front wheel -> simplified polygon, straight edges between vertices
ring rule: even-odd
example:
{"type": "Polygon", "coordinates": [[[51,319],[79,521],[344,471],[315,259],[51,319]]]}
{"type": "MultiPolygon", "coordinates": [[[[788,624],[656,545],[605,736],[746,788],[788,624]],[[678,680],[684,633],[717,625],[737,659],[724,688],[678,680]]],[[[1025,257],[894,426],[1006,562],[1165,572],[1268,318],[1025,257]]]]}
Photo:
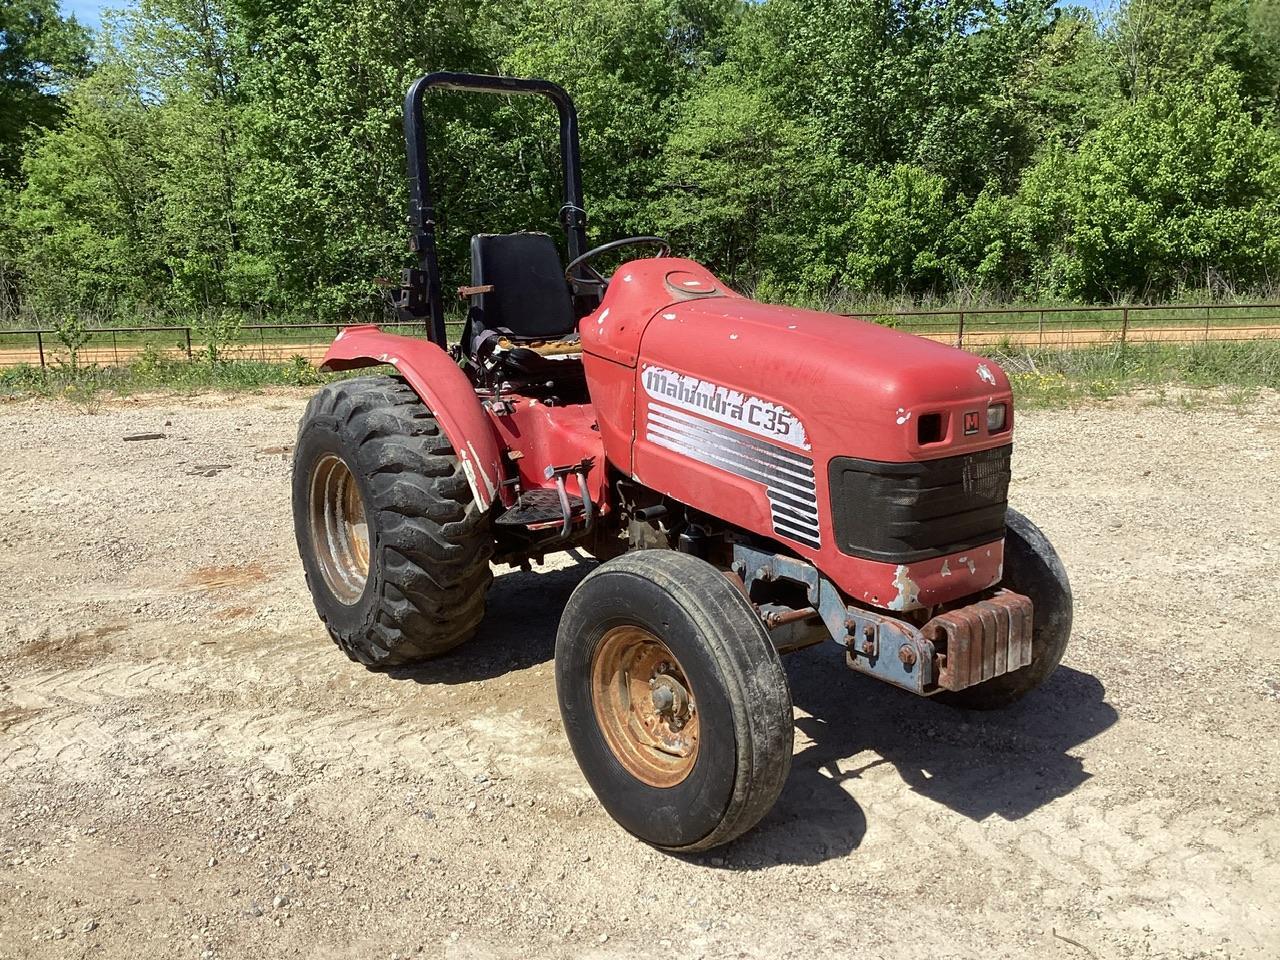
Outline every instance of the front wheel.
{"type": "Polygon", "coordinates": [[[1051,543],[1034,523],[1016,510],[1007,511],[1003,585],[1030,598],[1033,606],[1032,662],[1027,666],[960,691],[947,691],[936,694],[934,699],[955,707],[979,710],[998,709],[1012,704],[1043,683],[1058,666],[1064,654],[1072,628],[1073,599],[1066,571],[1051,543]]]}
{"type": "Polygon", "coordinates": [[[556,643],[556,679],[565,730],[582,772],[607,812],[637,838],[667,850],[693,852],[725,843],[753,827],[774,804],[788,776],[793,746],[792,703],[781,661],[759,619],[743,595],[712,565],[685,554],[655,549],[627,554],[603,565],[582,581],[566,604],[556,643]]]}

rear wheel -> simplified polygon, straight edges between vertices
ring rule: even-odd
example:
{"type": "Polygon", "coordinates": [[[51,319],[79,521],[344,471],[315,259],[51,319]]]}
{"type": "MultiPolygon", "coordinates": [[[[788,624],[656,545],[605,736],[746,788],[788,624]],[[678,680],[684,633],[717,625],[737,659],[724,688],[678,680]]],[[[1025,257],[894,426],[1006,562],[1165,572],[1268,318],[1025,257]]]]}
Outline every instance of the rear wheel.
{"type": "Polygon", "coordinates": [[[738,590],[712,565],[686,554],[658,550],[633,552],[606,563],[583,580],[567,603],[555,645],[557,686],[566,732],[580,767],[605,809],[628,831],[654,845],[679,852],[703,850],[727,842],[754,826],[774,804],[789,773],[793,740],[791,698],[782,664],[756,613],[738,590]]]}
{"type": "Polygon", "coordinates": [[[1007,510],[1003,585],[1030,598],[1033,606],[1032,662],[1023,668],[959,691],[946,691],[936,694],[934,699],[952,706],[978,710],[998,709],[1012,704],[1043,683],[1058,666],[1064,654],[1071,632],[1073,603],[1070,585],[1065,569],[1052,545],[1036,525],[1019,512],[1007,510]]]}
{"type": "Polygon", "coordinates": [[[302,420],[294,456],[293,505],[296,538],[315,607],[337,645],[355,661],[374,666],[398,665],[442,654],[472,636],[483,617],[492,542],[488,515],[476,505],[460,463],[434,417],[409,385],[395,377],[366,377],[326,385],[310,402],[302,420]]]}

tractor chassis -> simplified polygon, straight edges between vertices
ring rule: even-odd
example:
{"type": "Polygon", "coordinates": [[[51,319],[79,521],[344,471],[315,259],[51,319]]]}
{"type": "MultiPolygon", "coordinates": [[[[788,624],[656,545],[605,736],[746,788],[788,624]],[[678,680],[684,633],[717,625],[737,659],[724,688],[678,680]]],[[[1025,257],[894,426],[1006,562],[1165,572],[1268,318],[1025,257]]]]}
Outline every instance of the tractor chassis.
{"type": "Polygon", "coordinates": [[[760,615],[779,652],[787,652],[822,641],[824,632],[845,648],[848,667],[926,697],[941,690],[957,691],[1029,665],[1032,659],[1033,602],[1028,597],[1003,588],[987,597],[937,614],[921,626],[845,602],[836,586],[811,564],[783,554],[770,553],[742,543],[734,543],[732,573],[740,579],[749,598],[754,583],[784,580],[804,586],[811,606],[798,610],[762,604],[760,615]]]}

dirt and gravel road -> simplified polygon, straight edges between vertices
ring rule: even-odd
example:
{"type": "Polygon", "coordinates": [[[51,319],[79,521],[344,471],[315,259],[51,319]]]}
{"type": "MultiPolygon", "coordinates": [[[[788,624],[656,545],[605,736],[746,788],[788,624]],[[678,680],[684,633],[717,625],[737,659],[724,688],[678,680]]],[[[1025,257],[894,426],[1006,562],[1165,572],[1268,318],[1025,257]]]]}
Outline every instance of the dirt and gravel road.
{"type": "Polygon", "coordinates": [[[814,648],[788,659],[796,703],[797,755],[785,795],[763,825],[733,846],[696,859],[673,859],[635,843],[612,824],[584,786],[560,731],[550,661],[559,608],[589,566],[566,556],[534,573],[499,571],[482,636],[452,656],[419,669],[372,673],[339,656],[314,617],[294,552],[288,504],[289,450],[305,391],[243,397],[112,401],[93,416],[43,401],[0,404],[0,957],[185,958],[343,957],[948,958],[1274,957],[1280,954],[1280,660],[1275,625],[1280,618],[1280,397],[1270,394],[1244,408],[1121,400],[1072,412],[1029,412],[1019,420],[1013,499],[1056,540],[1077,589],[1077,632],[1063,668],[1023,705],[996,715],[961,714],[844,672],[832,649],[814,648]]]}

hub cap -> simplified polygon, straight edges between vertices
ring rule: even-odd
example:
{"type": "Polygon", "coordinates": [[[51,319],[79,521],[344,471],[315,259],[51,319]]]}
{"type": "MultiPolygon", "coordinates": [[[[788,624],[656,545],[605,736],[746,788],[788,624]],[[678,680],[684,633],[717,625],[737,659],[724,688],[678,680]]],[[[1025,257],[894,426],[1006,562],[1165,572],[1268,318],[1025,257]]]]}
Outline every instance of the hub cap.
{"type": "Polygon", "coordinates": [[[596,721],[612,753],[632,776],[649,785],[662,788],[675,786],[686,778],[697,760],[700,721],[693,693],[678,661],[664,643],[645,629],[634,626],[620,626],[607,631],[596,648],[591,665],[591,688],[596,721]]]}
{"type": "Polygon", "coordinates": [[[363,593],[368,577],[370,551],[368,529],[364,507],[355,478],[344,461],[335,455],[327,454],[317,464],[312,475],[310,494],[310,539],[325,582],[336,598],[346,605],[353,605],[363,593]]]}

